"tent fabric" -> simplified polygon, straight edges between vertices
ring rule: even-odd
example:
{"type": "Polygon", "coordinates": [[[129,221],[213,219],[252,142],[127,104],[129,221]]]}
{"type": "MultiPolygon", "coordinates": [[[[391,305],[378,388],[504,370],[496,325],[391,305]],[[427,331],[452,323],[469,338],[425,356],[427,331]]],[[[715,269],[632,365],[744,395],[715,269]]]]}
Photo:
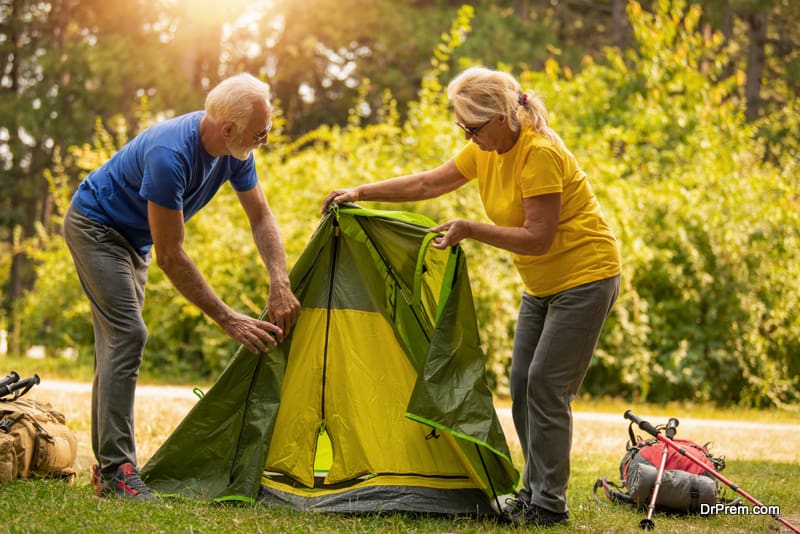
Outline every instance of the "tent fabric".
{"type": "Polygon", "coordinates": [[[489,513],[500,495],[512,493],[518,478],[488,387],[464,252],[457,246],[443,251],[430,246],[432,220],[407,212],[367,210],[347,203],[331,210],[322,220],[290,274],[293,289],[302,306],[298,322],[281,344],[258,357],[240,348],[218,379],[142,469],[142,477],[156,492],[205,499],[258,501],[268,505],[282,504],[305,510],[356,512],[388,510],[445,513],[489,513]]]}

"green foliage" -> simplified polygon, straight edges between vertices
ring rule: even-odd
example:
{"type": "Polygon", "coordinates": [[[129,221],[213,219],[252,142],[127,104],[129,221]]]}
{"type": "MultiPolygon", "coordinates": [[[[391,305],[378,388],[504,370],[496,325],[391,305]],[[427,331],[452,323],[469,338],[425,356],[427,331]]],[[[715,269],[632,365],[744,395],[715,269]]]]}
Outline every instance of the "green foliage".
{"type": "MultiPolygon", "coordinates": [[[[608,49],[602,63],[587,59],[578,74],[550,59],[542,71],[520,70],[522,85],[541,91],[551,113],[550,121],[582,163],[620,243],[624,264],[621,296],[608,322],[583,388],[593,395],[618,395],[650,401],[684,400],[754,406],[796,406],[800,397],[800,312],[795,304],[800,300],[800,205],[797,160],[798,102],[748,125],[741,102],[734,97],[740,75],[721,79],[716,74],[730,62],[721,36],[700,37],[700,9],[680,2],[659,1],[651,13],[632,3],[628,12],[638,43],[637,52],[608,49]],[[763,135],[774,141],[764,150],[763,135]]],[[[284,136],[282,110],[276,109],[270,146],[256,155],[263,188],[282,229],[289,266],[297,259],[318,222],[321,200],[329,190],[433,168],[455,155],[464,144],[445,99],[444,87],[455,63],[462,66],[480,61],[453,59],[473,26],[474,9],[465,5],[443,37],[404,120],[392,93],[383,88],[376,121],[364,119],[365,99],[380,87],[365,79],[344,126],[323,126],[293,141],[284,136]]],[[[270,284],[235,196],[227,186],[187,227],[187,250],[216,292],[235,309],[255,315],[265,305],[270,284]]],[[[143,370],[176,380],[215,377],[236,348],[220,329],[181,297],[159,270],[152,267],[144,313],[150,331],[143,370]]],[[[38,261],[39,282],[20,304],[23,340],[56,349],[70,343],[91,355],[89,313],[61,238],[43,231],[25,244],[38,261]]],[[[521,286],[508,254],[473,242],[465,243],[487,367],[498,394],[507,392],[507,372],[521,286]]],[[[413,204],[374,206],[417,211],[441,223],[454,217],[486,220],[476,188],[470,184],[449,196],[413,204]]],[[[92,170],[128,138],[125,122],[114,122],[110,132],[99,124],[95,143],[70,151],[76,169],[92,170]]],[[[73,171],[55,167],[49,178],[61,214],[64,192],[73,171]]]]}
{"type": "MultiPolygon", "coordinates": [[[[797,253],[796,178],[793,173],[765,163],[755,129],[744,122],[741,110],[730,97],[732,81],[716,84],[699,70],[700,65],[722,66],[726,62],[719,35],[706,42],[694,30],[701,16],[697,7],[661,1],[656,12],[648,15],[635,3],[630,7],[631,21],[639,42],[639,54],[626,58],[609,49],[607,66],[590,65],[573,79],[536,79],[549,97],[556,124],[594,179],[594,184],[621,241],[624,261],[624,289],[586,383],[593,393],[617,394],[622,390],[642,399],[661,401],[677,398],[756,405],[784,405],[797,402],[797,337],[785,334],[799,323],[791,302],[798,295],[794,285],[800,260],[797,253]]],[[[763,119],[767,125],[782,119],[777,116],[763,119]]]]}

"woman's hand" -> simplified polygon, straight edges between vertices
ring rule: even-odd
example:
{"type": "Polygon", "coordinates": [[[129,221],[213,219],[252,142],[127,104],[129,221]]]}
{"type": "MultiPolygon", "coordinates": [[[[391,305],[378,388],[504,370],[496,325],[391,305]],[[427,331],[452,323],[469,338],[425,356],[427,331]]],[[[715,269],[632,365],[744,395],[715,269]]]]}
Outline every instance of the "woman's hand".
{"type": "Polygon", "coordinates": [[[352,188],[348,189],[335,189],[325,197],[321,211],[322,216],[326,214],[332,202],[340,203],[345,202],[353,202],[358,201],[360,196],[357,188],[352,188]]]}
{"type": "Polygon", "coordinates": [[[439,233],[444,232],[443,236],[434,238],[432,245],[438,249],[444,249],[456,245],[464,239],[471,237],[471,228],[472,222],[466,220],[458,219],[443,224],[431,229],[431,232],[439,233]]]}

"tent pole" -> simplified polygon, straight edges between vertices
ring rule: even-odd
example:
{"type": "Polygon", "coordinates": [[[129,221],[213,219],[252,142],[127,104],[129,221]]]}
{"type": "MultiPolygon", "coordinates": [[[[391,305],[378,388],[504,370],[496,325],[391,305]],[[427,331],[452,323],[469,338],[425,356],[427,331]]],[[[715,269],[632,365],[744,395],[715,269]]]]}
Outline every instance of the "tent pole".
{"type": "Polygon", "coordinates": [[[497,513],[502,515],[502,510],[497,493],[492,482],[489,472],[482,454],[480,448],[476,442],[474,445],[481,461],[482,466],[486,475],[491,491],[497,506],[497,513]]]}

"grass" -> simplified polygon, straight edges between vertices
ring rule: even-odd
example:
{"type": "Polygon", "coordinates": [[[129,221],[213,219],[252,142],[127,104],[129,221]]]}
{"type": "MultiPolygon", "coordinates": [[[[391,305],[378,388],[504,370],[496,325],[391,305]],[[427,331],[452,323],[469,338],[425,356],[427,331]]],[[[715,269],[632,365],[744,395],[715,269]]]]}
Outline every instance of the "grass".
{"type": "MultiPolygon", "coordinates": [[[[529,531],[474,518],[418,516],[394,513],[351,516],[309,513],[251,505],[234,506],[183,500],[153,505],[94,499],[90,482],[90,467],[93,462],[89,440],[89,390],[85,387],[67,387],[57,382],[53,370],[33,371],[31,361],[0,360],[0,375],[13,368],[24,376],[39,372],[43,382],[27,395],[50,403],[65,414],[68,424],[78,435],[79,452],[75,467],[79,473],[71,485],[59,480],[25,480],[0,486],[0,532],[18,533],[37,532],[172,532],[379,533],[508,533],[529,531]]],[[[763,503],[779,505],[782,516],[796,526],[800,526],[800,456],[800,417],[795,413],[711,409],[701,406],[631,404],[612,399],[597,401],[582,399],[575,403],[575,420],[569,500],[571,525],[546,530],[555,533],[580,532],[636,532],[645,513],[595,501],[590,488],[603,475],[616,482],[619,478],[618,466],[627,440],[627,423],[621,415],[628,408],[654,423],[664,423],[668,415],[680,418],[678,437],[713,443],[713,453],[726,455],[728,464],[723,474],[763,503]]],[[[157,388],[142,384],[137,391],[135,420],[139,461],[143,465],[197,400],[187,388],[157,388]]],[[[753,515],[732,515],[673,517],[654,515],[657,532],[708,533],[789,532],[772,518],[753,515]]],[[[500,413],[512,453],[518,466],[522,464],[513,428],[501,408],[500,413]]],[[[728,498],[737,496],[726,488],[728,498]]]]}

